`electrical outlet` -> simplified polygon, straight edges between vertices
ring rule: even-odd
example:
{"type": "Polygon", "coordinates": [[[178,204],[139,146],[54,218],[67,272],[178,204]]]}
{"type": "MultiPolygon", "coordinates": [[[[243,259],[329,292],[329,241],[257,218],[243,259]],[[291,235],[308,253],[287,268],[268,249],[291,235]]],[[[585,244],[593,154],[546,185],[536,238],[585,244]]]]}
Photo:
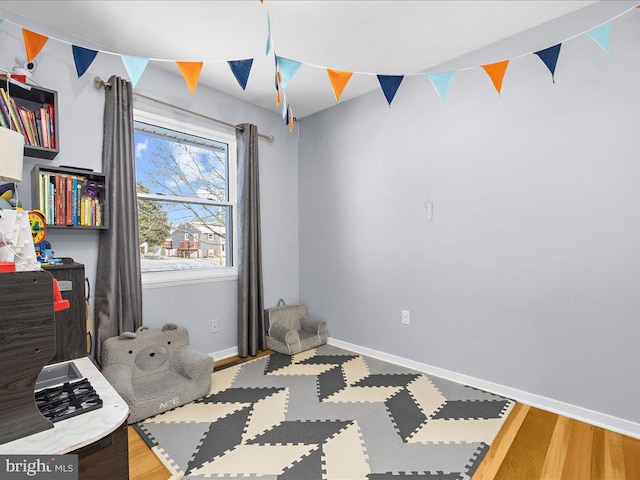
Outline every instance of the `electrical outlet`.
{"type": "Polygon", "coordinates": [[[217,334],[218,332],[218,320],[216,319],[212,319],[210,322],[210,333],[213,334],[217,334]]]}
{"type": "Polygon", "coordinates": [[[410,323],[410,311],[406,310],[402,310],[402,316],[401,318],[402,324],[407,325],[411,324],[410,323]]]}

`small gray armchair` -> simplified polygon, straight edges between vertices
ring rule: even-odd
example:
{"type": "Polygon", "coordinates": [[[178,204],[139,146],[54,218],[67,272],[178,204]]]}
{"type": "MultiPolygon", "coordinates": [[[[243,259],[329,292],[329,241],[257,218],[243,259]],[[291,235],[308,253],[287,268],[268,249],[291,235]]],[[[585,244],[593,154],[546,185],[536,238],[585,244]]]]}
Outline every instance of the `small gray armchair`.
{"type": "Polygon", "coordinates": [[[210,390],[214,361],[212,357],[194,350],[190,345],[187,329],[169,322],[160,328],[141,327],[135,332],[125,332],[118,336],[104,340],[102,348],[102,373],[129,406],[130,413],[128,419],[130,424],[190,402],[208,394],[210,390]]]}
{"type": "Polygon", "coordinates": [[[327,325],[325,321],[317,319],[312,319],[307,316],[307,310],[304,302],[295,304],[279,306],[265,310],[265,325],[266,329],[265,344],[267,348],[280,353],[292,355],[327,343],[327,325]]]}

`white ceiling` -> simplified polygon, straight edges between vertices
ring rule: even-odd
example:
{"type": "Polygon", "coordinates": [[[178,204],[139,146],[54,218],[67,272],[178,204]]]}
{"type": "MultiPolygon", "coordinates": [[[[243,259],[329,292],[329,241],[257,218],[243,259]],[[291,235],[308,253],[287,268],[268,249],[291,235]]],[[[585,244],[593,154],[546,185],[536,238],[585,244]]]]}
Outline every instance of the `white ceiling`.
{"type": "MultiPolygon", "coordinates": [[[[587,10],[594,1],[505,1],[416,1],[267,1],[241,1],[0,1],[0,7],[59,31],[61,40],[118,54],[133,55],[152,59],[155,64],[179,73],[173,61],[203,61],[204,65],[199,82],[262,107],[281,112],[275,104],[273,56],[265,57],[268,12],[270,16],[272,39],[277,55],[304,63],[285,91],[295,117],[301,118],[336,104],[324,67],[359,72],[353,75],[342,96],[342,102],[380,87],[374,74],[403,74],[423,72],[480,48],[563,16],[581,9],[587,10]],[[255,58],[246,91],[241,90],[225,61],[255,58]]],[[[552,42],[530,47],[539,49],[551,46],[552,42]]],[[[624,4],[627,9],[629,2],[597,2],[624,4]]]]}

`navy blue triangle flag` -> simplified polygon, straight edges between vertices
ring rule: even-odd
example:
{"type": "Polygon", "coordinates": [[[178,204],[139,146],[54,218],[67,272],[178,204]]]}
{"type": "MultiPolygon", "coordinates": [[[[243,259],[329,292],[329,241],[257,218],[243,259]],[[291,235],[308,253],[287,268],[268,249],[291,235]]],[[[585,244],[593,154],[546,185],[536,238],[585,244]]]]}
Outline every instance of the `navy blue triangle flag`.
{"type": "Polygon", "coordinates": [[[534,53],[539,56],[539,57],[545,64],[551,73],[553,82],[555,83],[554,74],[561,47],[561,43],[534,53]]]}
{"type": "Polygon", "coordinates": [[[244,59],[246,60],[227,61],[236,79],[242,88],[244,90],[245,90],[252,65],[253,59],[244,59]]]}
{"type": "Polygon", "coordinates": [[[98,53],[98,51],[88,49],[74,45],[72,45],[73,56],[78,77],[80,78],[86,71],[89,67],[95,58],[98,53]]]}
{"type": "Polygon", "coordinates": [[[380,84],[384,94],[388,102],[389,106],[391,106],[392,101],[404,77],[405,76],[385,75],[377,75],[380,84]]]}

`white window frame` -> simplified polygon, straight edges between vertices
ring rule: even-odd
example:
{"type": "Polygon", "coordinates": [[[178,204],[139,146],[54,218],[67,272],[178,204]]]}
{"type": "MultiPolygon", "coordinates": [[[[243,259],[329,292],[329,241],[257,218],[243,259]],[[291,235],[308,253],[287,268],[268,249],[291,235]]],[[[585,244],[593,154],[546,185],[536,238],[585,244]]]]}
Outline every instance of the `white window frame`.
{"type": "MultiPolygon", "coordinates": [[[[232,266],[215,268],[153,272],[142,272],[142,288],[159,288],[173,286],[236,280],[238,275],[237,260],[237,144],[235,134],[230,134],[177,119],[134,108],[134,120],[198,136],[223,143],[228,144],[228,186],[229,196],[227,202],[215,202],[231,208],[232,238],[232,266]]],[[[161,195],[145,194],[146,199],[168,200],[173,197],[161,195]]]]}

